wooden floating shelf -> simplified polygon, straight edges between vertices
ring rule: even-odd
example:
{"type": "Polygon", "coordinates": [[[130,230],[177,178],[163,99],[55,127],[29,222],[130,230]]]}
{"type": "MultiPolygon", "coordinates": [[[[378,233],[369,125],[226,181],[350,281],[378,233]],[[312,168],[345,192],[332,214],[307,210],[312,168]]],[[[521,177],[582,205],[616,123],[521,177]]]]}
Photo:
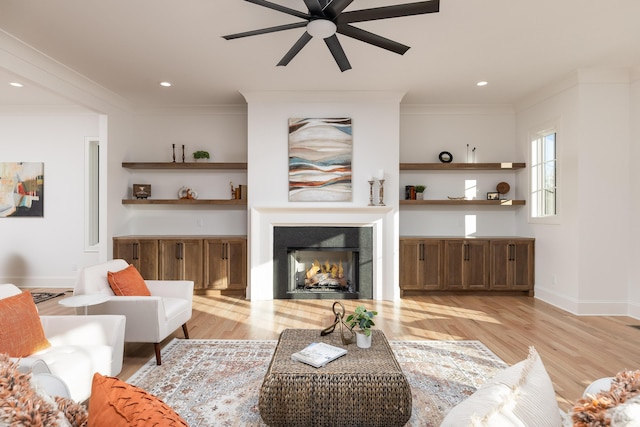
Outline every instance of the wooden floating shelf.
{"type": "Polygon", "coordinates": [[[516,170],[526,168],[526,163],[518,163],[506,162],[504,163],[400,163],[400,170],[516,170]]]}
{"type": "Polygon", "coordinates": [[[172,199],[122,199],[122,205],[212,205],[243,206],[247,205],[247,199],[172,199]]]}
{"type": "Polygon", "coordinates": [[[247,162],[167,162],[123,162],[121,167],[131,169],[173,169],[177,170],[202,169],[206,170],[227,169],[247,169],[247,162]]]}
{"type": "Polygon", "coordinates": [[[443,200],[400,200],[400,205],[473,205],[496,206],[521,206],[526,204],[526,200],[455,200],[445,199],[443,200]]]}

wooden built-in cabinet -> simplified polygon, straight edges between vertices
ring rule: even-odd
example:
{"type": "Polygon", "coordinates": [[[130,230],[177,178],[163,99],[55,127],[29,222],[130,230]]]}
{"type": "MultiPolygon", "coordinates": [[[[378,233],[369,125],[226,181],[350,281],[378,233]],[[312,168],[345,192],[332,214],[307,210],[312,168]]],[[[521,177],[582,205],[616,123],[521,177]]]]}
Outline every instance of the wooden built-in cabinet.
{"type": "Polygon", "coordinates": [[[124,259],[135,267],[145,279],[152,280],[158,280],[158,240],[154,239],[120,238],[115,238],[113,242],[113,255],[114,259],[124,259]]]}
{"type": "Polygon", "coordinates": [[[158,276],[159,280],[192,280],[194,283],[194,288],[197,289],[203,286],[203,239],[188,239],[174,238],[158,240],[159,256],[159,267],[158,276]]]}
{"type": "Polygon", "coordinates": [[[489,281],[489,242],[485,240],[454,239],[456,240],[445,240],[443,245],[444,249],[444,281],[445,289],[450,290],[484,290],[488,289],[489,281]]]}
{"type": "Polygon", "coordinates": [[[494,290],[517,290],[528,291],[533,289],[534,277],[534,240],[493,240],[490,244],[491,260],[491,280],[490,287],[494,290]]]}
{"type": "Polygon", "coordinates": [[[407,239],[400,239],[400,258],[401,262],[400,275],[401,288],[404,290],[440,290],[444,288],[443,277],[443,242],[439,240],[407,239]]]}
{"type": "Polygon", "coordinates": [[[207,291],[232,291],[236,293],[245,292],[247,281],[247,249],[246,238],[241,236],[124,236],[113,238],[113,257],[124,259],[137,268],[146,280],[193,280],[195,293],[207,293],[207,291]]]}
{"type": "Polygon", "coordinates": [[[204,288],[217,290],[218,289],[237,290],[246,288],[247,278],[247,248],[246,239],[206,239],[204,242],[204,288]]]}
{"type": "Polygon", "coordinates": [[[401,237],[400,242],[400,284],[401,294],[431,291],[524,291],[533,297],[534,287],[534,239],[517,237],[473,238],[443,238],[401,237]]]}

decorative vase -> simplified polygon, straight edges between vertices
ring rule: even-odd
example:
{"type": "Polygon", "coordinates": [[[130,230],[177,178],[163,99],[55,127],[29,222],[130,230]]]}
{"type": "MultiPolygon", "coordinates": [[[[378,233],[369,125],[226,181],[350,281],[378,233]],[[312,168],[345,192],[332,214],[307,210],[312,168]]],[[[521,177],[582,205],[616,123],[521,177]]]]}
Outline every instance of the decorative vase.
{"type": "Polygon", "coordinates": [[[361,332],[357,332],[356,335],[356,342],[358,347],[361,348],[365,349],[370,347],[371,345],[372,336],[370,335],[368,336],[361,332]]]}

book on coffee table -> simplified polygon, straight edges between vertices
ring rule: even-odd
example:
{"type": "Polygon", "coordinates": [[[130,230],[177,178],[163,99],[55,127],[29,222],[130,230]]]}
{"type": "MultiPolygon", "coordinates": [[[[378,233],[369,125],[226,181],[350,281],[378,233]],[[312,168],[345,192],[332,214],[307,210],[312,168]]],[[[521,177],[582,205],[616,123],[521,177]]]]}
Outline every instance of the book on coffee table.
{"type": "Polygon", "coordinates": [[[302,362],[318,368],[322,367],[347,353],[347,350],[339,347],[334,346],[321,342],[313,342],[303,349],[291,355],[292,360],[302,362]]]}

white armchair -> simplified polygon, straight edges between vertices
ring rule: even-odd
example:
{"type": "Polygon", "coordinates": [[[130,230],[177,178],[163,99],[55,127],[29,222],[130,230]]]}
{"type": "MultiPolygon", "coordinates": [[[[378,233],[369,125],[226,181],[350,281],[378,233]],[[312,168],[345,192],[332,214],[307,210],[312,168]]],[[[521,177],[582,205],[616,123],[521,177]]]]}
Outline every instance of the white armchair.
{"type": "MultiPolygon", "coordinates": [[[[59,378],[66,384],[71,398],[80,403],[90,396],[93,376],[96,372],[113,377],[122,371],[124,348],[125,316],[87,316],[66,315],[62,316],[40,316],[45,336],[52,346],[19,360],[19,369],[24,372],[31,372],[35,375],[42,374],[51,374],[59,378]]],[[[12,284],[1,284],[0,289],[0,299],[19,294],[21,290],[12,284]]]]}
{"type": "Polygon", "coordinates": [[[104,263],[84,268],[80,271],[73,295],[98,294],[108,295],[109,299],[104,303],[88,307],[88,313],[93,314],[120,314],[126,316],[125,342],[132,342],[153,343],[155,348],[156,362],[161,365],[160,342],[182,325],[185,338],[189,339],[187,324],[192,315],[193,289],[194,285],[193,281],[179,280],[144,280],[152,296],[115,296],[108,282],[107,273],[120,271],[130,266],[125,260],[115,259],[104,263]]]}

